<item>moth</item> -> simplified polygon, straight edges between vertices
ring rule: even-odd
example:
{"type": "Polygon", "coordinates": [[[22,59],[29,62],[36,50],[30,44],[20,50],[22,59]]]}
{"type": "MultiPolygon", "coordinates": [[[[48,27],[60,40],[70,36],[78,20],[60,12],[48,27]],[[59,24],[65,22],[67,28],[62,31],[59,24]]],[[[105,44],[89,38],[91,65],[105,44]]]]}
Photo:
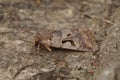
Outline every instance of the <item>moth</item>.
{"type": "Polygon", "coordinates": [[[38,48],[39,50],[41,46],[42,47],[43,47],[50,51],[52,51],[52,48],[59,48],[71,50],[82,51],[94,51],[98,50],[98,46],[95,39],[94,34],[91,30],[87,29],[83,28],[85,29],[68,29],[54,30],[50,31],[52,30],[47,30],[41,31],[41,32],[36,34],[34,37],[34,44],[33,42],[34,47],[38,48]]]}

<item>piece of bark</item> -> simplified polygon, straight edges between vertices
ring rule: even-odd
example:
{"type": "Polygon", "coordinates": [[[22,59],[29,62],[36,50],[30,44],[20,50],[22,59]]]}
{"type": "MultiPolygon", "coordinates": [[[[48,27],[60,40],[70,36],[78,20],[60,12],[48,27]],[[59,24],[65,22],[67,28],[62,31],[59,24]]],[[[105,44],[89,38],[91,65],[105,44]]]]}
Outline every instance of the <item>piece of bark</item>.
{"type": "Polygon", "coordinates": [[[37,43],[37,45],[41,45],[41,44],[47,49],[50,51],[51,51],[51,48],[50,47],[60,48],[73,50],[82,51],[94,51],[98,50],[98,46],[95,40],[94,33],[88,29],[61,29],[63,30],[48,31],[43,31],[40,35],[39,33],[39,37],[36,38],[38,38],[35,42],[35,47],[36,45],[37,43]]]}

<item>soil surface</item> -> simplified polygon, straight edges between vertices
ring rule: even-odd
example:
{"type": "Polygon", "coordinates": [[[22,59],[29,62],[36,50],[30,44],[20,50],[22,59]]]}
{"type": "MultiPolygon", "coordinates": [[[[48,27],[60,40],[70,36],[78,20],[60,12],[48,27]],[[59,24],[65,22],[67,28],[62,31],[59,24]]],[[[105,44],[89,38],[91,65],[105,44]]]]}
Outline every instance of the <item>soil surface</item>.
{"type": "Polygon", "coordinates": [[[120,80],[120,43],[120,0],[0,0],[0,80],[120,80]],[[98,51],[92,52],[86,52],[74,51],[59,49],[55,49],[50,52],[46,50],[42,49],[40,51],[36,50],[33,46],[33,37],[36,33],[46,29],[57,30],[63,29],[65,28],[88,28],[95,33],[96,41],[99,47],[98,51]]]}

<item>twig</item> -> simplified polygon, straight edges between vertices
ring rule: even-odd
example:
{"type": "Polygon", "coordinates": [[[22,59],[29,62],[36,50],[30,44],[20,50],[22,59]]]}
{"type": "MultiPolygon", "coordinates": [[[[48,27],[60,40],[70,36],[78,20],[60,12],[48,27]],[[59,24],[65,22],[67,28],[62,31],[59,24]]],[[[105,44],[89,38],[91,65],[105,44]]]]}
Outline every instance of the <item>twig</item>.
{"type": "Polygon", "coordinates": [[[77,12],[78,13],[79,13],[84,16],[86,15],[92,18],[97,18],[102,20],[103,21],[107,22],[107,23],[115,25],[113,22],[107,19],[97,16],[88,14],[81,12],[73,7],[68,3],[64,0],[59,0],[63,3],[69,8],[77,12]]]}
{"type": "Polygon", "coordinates": [[[17,71],[19,72],[15,72],[17,73],[13,76],[13,80],[15,80],[15,78],[19,75],[21,71],[25,70],[26,68],[31,66],[32,65],[28,65],[23,67],[19,70],[17,71]]]}

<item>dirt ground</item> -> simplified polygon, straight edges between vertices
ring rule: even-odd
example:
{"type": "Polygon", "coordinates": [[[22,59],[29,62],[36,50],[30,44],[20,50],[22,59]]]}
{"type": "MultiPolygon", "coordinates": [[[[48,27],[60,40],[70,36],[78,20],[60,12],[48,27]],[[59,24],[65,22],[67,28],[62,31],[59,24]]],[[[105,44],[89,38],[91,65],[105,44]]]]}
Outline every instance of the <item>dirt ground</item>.
{"type": "Polygon", "coordinates": [[[41,0],[39,4],[39,0],[0,0],[0,80],[120,80],[120,44],[120,0],[41,0]],[[67,50],[56,49],[51,52],[44,50],[37,51],[32,45],[33,39],[34,34],[41,31],[44,29],[60,30],[66,28],[88,28],[95,33],[96,41],[99,47],[99,50],[94,52],[79,52],[67,50]]]}

